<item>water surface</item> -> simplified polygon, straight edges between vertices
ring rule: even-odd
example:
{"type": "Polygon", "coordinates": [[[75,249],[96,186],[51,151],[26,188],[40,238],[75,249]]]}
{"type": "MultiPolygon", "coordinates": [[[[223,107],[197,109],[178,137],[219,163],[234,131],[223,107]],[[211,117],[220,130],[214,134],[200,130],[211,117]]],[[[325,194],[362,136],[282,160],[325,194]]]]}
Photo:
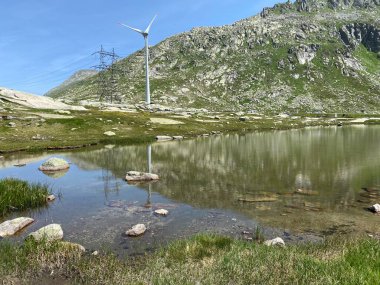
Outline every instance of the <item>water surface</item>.
{"type": "Polygon", "coordinates": [[[25,213],[37,219],[34,224],[21,234],[21,238],[31,231],[52,222],[62,224],[66,239],[79,242],[90,248],[109,247],[120,252],[142,252],[153,249],[158,245],[177,238],[188,236],[200,231],[211,231],[238,236],[244,231],[253,232],[259,225],[268,237],[279,235],[292,240],[308,239],[333,233],[365,232],[379,234],[379,218],[364,209],[376,202],[363,195],[362,187],[380,187],[380,126],[354,126],[340,128],[312,128],[284,131],[260,132],[243,135],[225,135],[199,139],[132,146],[108,146],[104,148],[63,153],[13,154],[0,161],[0,177],[15,177],[34,182],[48,183],[60,198],[46,208],[25,213]],[[50,177],[39,171],[38,166],[50,156],[60,156],[72,163],[68,172],[50,177]],[[151,171],[160,175],[160,182],[146,184],[128,185],[123,179],[128,170],[151,171]],[[122,233],[135,223],[146,223],[149,229],[143,237],[131,240],[122,233]],[[152,211],[159,208],[169,209],[170,213],[168,217],[155,216],[152,211]],[[12,166],[22,162],[28,163],[24,168],[12,166]],[[270,202],[243,202],[260,200],[266,201],[269,197],[270,202]]]}

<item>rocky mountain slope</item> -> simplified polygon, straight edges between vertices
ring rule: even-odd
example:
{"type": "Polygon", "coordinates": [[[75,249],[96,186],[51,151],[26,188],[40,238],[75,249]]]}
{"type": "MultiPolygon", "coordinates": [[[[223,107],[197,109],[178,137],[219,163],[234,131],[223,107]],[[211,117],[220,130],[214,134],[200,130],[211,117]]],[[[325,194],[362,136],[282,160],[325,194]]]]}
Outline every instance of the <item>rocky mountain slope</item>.
{"type": "MultiPolygon", "coordinates": [[[[298,0],[294,3],[288,2],[264,9],[259,15],[222,27],[195,28],[190,31],[168,38],[150,49],[152,102],[173,107],[198,108],[206,108],[212,110],[240,110],[260,112],[345,112],[376,111],[380,109],[380,0],[298,0]]],[[[116,86],[124,103],[134,104],[144,100],[144,64],[143,49],[116,63],[117,71],[116,86]]],[[[49,92],[49,96],[69,100],[98,100],[98,74],[49,92]]],[[[110,72],[105,72],[104,77],[110,77],[110,72]]]]}

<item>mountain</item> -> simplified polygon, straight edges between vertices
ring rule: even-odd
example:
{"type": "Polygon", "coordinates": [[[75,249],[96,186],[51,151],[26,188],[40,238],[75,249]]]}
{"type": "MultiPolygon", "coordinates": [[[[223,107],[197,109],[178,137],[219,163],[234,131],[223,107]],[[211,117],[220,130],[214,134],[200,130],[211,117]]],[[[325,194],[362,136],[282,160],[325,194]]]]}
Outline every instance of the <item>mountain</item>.
{"type": "MultiPolygon", "coordinates": [[[[378,111],[380,106],[380,0],[298,0],[293,3],[289,1],[263,10],[259,15],[242,20],[228,26],[195,28],[190,31],[168,38],[150,49],[150,57],[152,102],[173,107],[185,107],[206,108],[210,110],[250,110],[260,112],[341,112],[378,111]]],[[[134,104],[144,100],[144,64],[143,49],[114,64],[117,71],[115,87],[122,96],[122,102],[130,104],[134,104]]],[[[98,74],[49,92],[49,96],[71,100],[99,100],[98,74]]],[[[110,71],[101,75],[110,78],[110,71]]]]}
{"type": "Polygon", "coordinates": [[[86,69],[88,70],[80,70],[76,72],[72,75],[66,80],[58,86],[48,91],[45,95],[45,96],[49,96],[54,97],[53,93],[54,94],[59,93],[63,90],[65,90],[66,87],[74,85],[75,83],[86,79],[99,73],[95,70],[86,69]]]}

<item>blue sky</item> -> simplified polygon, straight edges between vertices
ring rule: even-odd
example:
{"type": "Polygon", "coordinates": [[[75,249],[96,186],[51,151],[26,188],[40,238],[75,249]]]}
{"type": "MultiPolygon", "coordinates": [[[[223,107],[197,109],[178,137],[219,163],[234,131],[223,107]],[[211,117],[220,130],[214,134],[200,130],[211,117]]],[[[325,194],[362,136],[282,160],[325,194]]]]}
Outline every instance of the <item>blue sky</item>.
{"type": "Polygon", "coordinates": [[[151,29],[150,44],[154,45],[168,37],[200,26],[218,26],[232,23],[238,20],[255,15],[264,7],[268,7],[283,1],[273,0],[266,1],[256,0],[148,0],[133,1],[127,0],[1,0],[0,7],[1,12],[0,23],[1,30],[0,37],[0,86],[11,88],[37,94],[43,94],[53,87],[58,85],[79,69],[87,69],[97,64],[97,57],[91,54],[100,49],[101,44],[108,50],[114,48],[118,55],[124,57],[143,47],[143,40],[141,36],[120,26],[117,22],[122,22],[138,28],[144,29],[154,15],[158,14],[157,19],[151,29]]]}

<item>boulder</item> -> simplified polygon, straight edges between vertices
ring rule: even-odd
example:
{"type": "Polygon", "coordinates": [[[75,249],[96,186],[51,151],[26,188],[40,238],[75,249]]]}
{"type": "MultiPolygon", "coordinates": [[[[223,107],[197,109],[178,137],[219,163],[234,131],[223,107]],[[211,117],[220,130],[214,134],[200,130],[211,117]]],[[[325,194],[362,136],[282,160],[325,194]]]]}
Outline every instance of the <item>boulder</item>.
{"type": "Polygon", "coordinates": [[[131,236],[139,236],[145,233],[146,229],[146,226],[143,224],[138,224],[136,225],[135,225],[130,229],[126,231],[126,235],[131,236]]]}
{"type": "Polygon", "coordinates": [[[70,167],[68,162],[60,158],[53,157],[44,162],[39,168],[39,170],[48,172],[51,171],[58,171],[67,169],[70,167]]]}
{"type": "Polygon", "coordinates": [[[380,204],[376,204],[368,208],[371,212],[376,213],[380,213],[380,204]]]}
{"type": "Polygon", "coordinates": [[[166,216],[167,216],[169,212],[167,211],[169,210],[163,209],[157,209],[159,210],[155,210],[154,213],[159,215],[166,216]]]}
{"type": "Polygon", "coordinates": [[[159,176],[157,174],[147,173],[135,171],[128,171],[125,178],[126,181],[147,181],[158,180],[159,178],[159,176]]]}
{"type": "Polygon", "coordinates": [[[279,237],[276,237],[275,239],[264,241],[264,244],[268,246],[274,246],[276,245],[281,246],[285,246],[285,243],[283,239],[279,237]]]}
{"type": "Polygon", "coordinates": [[[60,225],[58,224],[51,224],[42,228],[37,231],[30,234],[31,237],[38,241],[44,239],[47,241],[61,240],[63,237],[63,231],[60,225]]]}
{"type": "Polygon", "coordinates": [[[161,135],[157,136],[156,135],[156,140],[159,141],[168,141],[173,140],[173,137],[169,136],[161,135]]]}
{"type": "Polygon", "coordinates": [[[20,217],[15,219],[6,221],[0,224],[0,237],[10,236],[15,234],[15,233],[24,228],[30,224],[34,222],[34,219],[25,217],[20,217]]]}
{"type": "Polygon", "coordinates": [[[115,136],[116,134],[115,133],[111,131],[106,131],[108,132],[104,132],[104,135],[109,136],[115,136]]]}

